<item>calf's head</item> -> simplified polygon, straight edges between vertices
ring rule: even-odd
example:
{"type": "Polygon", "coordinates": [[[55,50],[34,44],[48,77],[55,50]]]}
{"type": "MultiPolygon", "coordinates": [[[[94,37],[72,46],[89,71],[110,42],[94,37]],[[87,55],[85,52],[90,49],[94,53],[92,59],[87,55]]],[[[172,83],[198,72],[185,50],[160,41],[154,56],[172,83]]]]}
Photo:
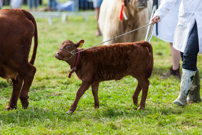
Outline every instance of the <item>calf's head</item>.
{"type": "Polygon", "coordinates": [[[55,55],[56,58],[60,60],[67,61],[67,62],[72,59],[75,55],[75,54],[78,50],[77,49],[78,47],[82,47],[84,42],[84,40],[80,40],[79,42],[75,43],[71,42],[73,41],[68,40],[64,41],[59,47],[58,50],[55,55]]]}

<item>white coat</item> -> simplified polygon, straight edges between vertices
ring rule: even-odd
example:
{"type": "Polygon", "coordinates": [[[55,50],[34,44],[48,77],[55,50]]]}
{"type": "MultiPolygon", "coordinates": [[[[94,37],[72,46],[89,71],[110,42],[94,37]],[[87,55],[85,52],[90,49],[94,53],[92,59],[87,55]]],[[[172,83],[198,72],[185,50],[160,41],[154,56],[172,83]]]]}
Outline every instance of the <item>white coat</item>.
{"type": "MultiPolygon", "coordinates": [[[[179,12],[178,23],[175,31],[174,38],[173,47],[178,50],[182,52],[184,52],[185,48],[186,48],[187,42],[190,32],[191,31],[193,27],[195,22],[197,23],[198,36],[199,42],[199,52],[202,53],[202,1],[200,0],[182,0],[179,8],[179,12]]],[[[155,12],[155,15],[159,15],[162,20],[165,15],[175,3],[178,0],[163,0],[159,8],[159,11],[155,12]],[[160,9],[161,8],[163,9],[160,9]],[[162,12],[159,12],[160,11],[162,12]]]]}
{"type": "MultiPolygon", "coordinates": [[[[177,27],[178,19],[179,8],[181,1],[182,0],[177,0],[174,5],[173,5],[168,13],[167,12],[167,11],[162,10],[162,9],[161,7],[159,11],[158,9],[158,12],[164,12],[167,13],[163,18],[158,24],[158,29],[156,32],[156,23],[153,28],[152,35],[153,35],[167,42],[173,43],[174,36],[176,25],[177,27]],[[157,31],[158,33],[158,34],[156,33],[157,31]]],[[[165,1],[163,0],[158,0],[159,7],[161,4],[161,2],[165,1]]],[[[165,6],[165,4],[164,4],[161,6],[165,6]]]]}

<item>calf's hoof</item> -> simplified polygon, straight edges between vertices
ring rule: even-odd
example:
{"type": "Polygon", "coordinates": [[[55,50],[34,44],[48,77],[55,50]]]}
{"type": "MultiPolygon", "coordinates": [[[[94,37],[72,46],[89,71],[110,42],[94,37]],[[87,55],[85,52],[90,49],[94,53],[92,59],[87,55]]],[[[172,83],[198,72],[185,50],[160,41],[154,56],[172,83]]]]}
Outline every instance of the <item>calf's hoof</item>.
{"type": "Polygon", "coordinates": [[[135,106],[138,106],[138,102],[133,102],[135,106]]]}
{"type": "Polygon", "coordinates": [[[133,97],[133,104],[136,106],[138,106],[138,99],[133,97]]]}
{"type": "Polygon", "coordinates": [[[69,114],[71,114],[75,111],[68,110],[66,113],[69,114]]]}
{"type": "Polygon", "coordinates": [[[100,107],[98,106],[94,106],[95,109],[98,109],[100,107]]]}
{"type": "Polygon", "coordinates": [[[138,110],[142,110],[146,107],[139,106],[138,109],[138,110]]]}

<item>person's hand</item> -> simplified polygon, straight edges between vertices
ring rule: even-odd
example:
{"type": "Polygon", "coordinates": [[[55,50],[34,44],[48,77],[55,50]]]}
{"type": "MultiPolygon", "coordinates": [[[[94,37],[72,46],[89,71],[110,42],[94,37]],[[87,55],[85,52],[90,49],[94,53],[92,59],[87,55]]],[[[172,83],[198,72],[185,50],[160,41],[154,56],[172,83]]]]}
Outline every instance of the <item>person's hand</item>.
{"type": "Polygon", "coordinates": [[[159,22],[160,21],[160,17],[157,15],[153,17],[151,21],[151,24],[154,24],[159,22]]]}

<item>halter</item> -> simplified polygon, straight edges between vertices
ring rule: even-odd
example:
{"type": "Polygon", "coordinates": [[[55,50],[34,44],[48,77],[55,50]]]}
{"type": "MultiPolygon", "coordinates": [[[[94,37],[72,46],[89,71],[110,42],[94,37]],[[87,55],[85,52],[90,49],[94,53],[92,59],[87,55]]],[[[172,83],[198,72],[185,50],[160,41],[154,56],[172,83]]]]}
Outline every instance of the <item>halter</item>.
{"type": "Polygon", "coordinates": [[[61,50],[68,52],[73,55],[71,55],[71,57],[66,61],[69,61],[72,57],[73,56],[76,54],[72,51],[75,51],[77,49],[70,51],[69,51],[65,49],[61,48],[61,49],[59,47],[59,50],[61,50]]]}
{"type": "MultiPolygon", "coordinates": [[[[71,69],[68,77],[71,78],[72,73],[76,71],[78,63],[79,63],[80,53],[80,51],[77,55],[76,61],[74,67],[71,69]]],[[[78,50],[79,52],[79,49],[78,50]]],[[[73,55],[72,54],[72,56],[73,56],[73,55]]]]}
{"type": "Polygon", "coordinates": [[[71,51],[65,50],[67,49],[59,48],[59,50],[62,50],[70,53],[71,55],[72,53],[71,57],[66,61],[69,61],[72,57],[73,56],[77,53],[74,53],[75,50],[79,50],[76,52],[78,52],[75,64],[73,68],[71,69],[68,77],[71,78],[72,73],[75,72],[78,64],[79,63],[80,53],[79,49],[75,49],[71,51]]]}

